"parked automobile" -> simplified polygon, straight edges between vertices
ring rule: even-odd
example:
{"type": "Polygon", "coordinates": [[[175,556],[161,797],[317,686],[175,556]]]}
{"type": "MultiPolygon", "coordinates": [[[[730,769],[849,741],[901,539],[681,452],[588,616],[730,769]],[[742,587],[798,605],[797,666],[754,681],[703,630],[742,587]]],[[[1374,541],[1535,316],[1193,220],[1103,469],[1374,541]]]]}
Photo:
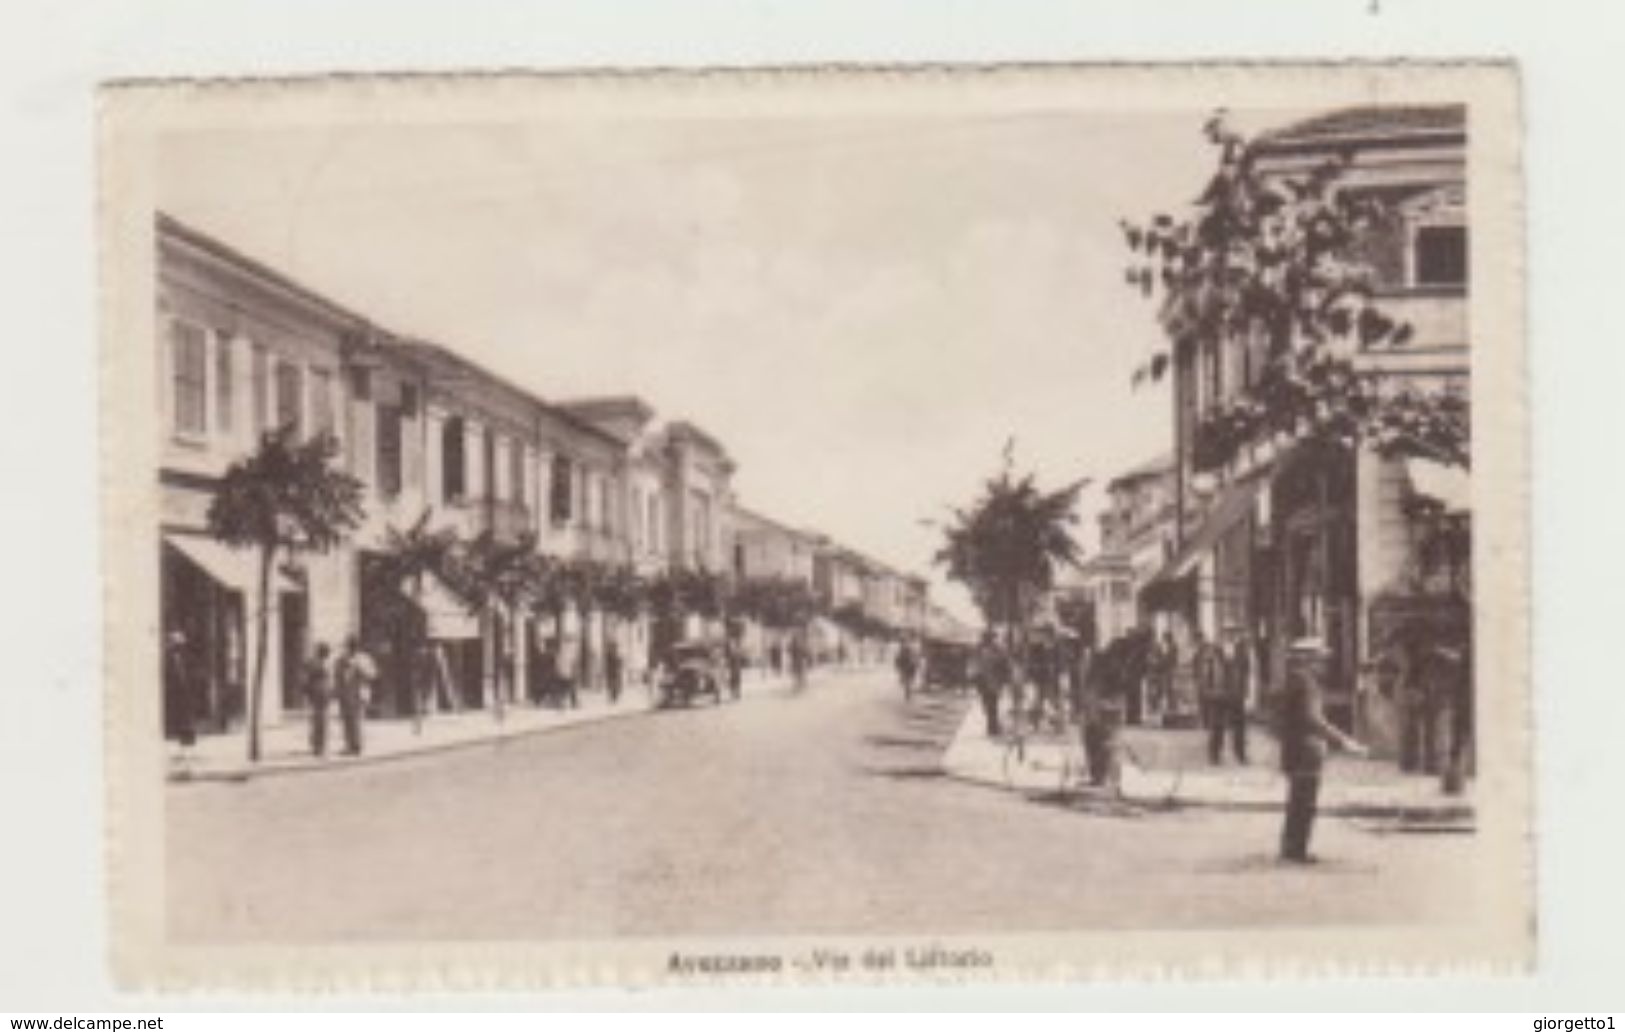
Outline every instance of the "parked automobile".
{"type": "Polygon", "coordinates": [[[721,647],[703,642],[686,642],[672,646],[662,664],[657,684],[659,704],[663,706],[692,705],[700,696],[708,696],[714,704],[722,704],[728,680],[728,673],[721,647]]]}

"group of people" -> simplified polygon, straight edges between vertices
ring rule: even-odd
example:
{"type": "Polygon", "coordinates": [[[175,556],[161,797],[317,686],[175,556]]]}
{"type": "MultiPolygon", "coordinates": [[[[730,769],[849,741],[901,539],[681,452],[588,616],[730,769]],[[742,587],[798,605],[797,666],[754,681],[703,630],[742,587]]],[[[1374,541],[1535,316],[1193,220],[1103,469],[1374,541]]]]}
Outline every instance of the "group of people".
{"type": "MultiPolygon", "coordinates": [[[[1077,726],[1090,780],[1095,785],[1115,784],[1118,777],[1118,737],[1131,697],[1147,685],[1154,698],[1170,678],[1168,664],[1178,659],[1172,641],[1119,641],[1099,652],[1074,635],[1043,627],[1031,635],[986,630],[972,657],[972,680],[979,695],[988,736],[1001,737],[1006,719],[1016,723],[1016,733],[1051,722],[1057,727],[1077,726]]],[[[1306,863],[1327,748],[1364,756],[1366,748],[1326,718],[1322,701],[1329,654],[1322,640],[1307,637],[1291,643],[1280,684],[1264,686],[1280,748],[1280,765],[1288,786],[1279,857],[1285,862],[1306,863]]],[[[1196,631],[1190,655],[1211,763],[1221,763],[1227,738],[1238,762],[1247,763],[1247,703],[1254,670],[1251,641],[1240,631],[1230,631],[1217,643],[1196,631]]]]}
{"type": "MultiPolygon", "coordinates": [[[[583,643],[570,647],[556,636],[550,636],[533,644],[533,652],[527,668],[526,696],[534,703],[555,705],[564,708],[580,708],[580,687],[593,681],[596,663],[594,651],[583,643]]],[[[611,636],[604,644],[602,651],[603,679],[606,696],[612,705],[618,703],[625,685],[625,662],[618,642],[611,636]]]]}
{"type": "Polygon", "coordinates": [[[807,673],[811,664],[811,651],[804,636],[800,634],[794,634],[789,637],[788,642],[773,641],[767,648],[767,664],[775,676],[782,676],[788,668],[794,685],[798,690],[805,686],[807,673]]]}
{"type": "Polygon", "coordinates": [[[311,752],[317,756],[325,756],[327,749],[330,707],[336,702],[343,735],[343,755],[360,755],[364,747],[364,722],[378,679],[377,664],[362,646],[358,637],[348,636],[341,652],[336,657],[326,642],[315,643],[302,672],[302,687],[309,708],[311,752]]]}
{"type": "Polygon", "coordinates": [[[1003,735],[1006,713],[1018,730],[1049,725],[1060,729],[1071,723],[1078,726],[1091,782],[1102,785],[1113,778],[1116,733],[1124,718],[1124,699],[1128,677],[1121,651],[1100,654],[1076,635],[1042,626],[1030,635],[988,628],[971,656],[969,674],[980,700],[987,734],[992,738],[1003,735]]]}

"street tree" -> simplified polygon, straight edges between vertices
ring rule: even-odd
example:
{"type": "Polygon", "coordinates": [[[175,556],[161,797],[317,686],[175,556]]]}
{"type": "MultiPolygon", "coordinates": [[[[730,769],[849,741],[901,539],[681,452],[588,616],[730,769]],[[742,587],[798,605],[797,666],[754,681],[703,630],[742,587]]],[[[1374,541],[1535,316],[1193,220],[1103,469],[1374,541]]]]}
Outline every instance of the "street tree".
{"type": "Polygon", "coordinates": [[[417,519],[404,530],[391,526],[386,528],[385,545],[373,580],[365,588],[376,592],[377,596],[370,600],[395,632],[395,640],[407,642],[407,656],[415,658],[406,664],[409,704],[415,732],[421,733],[424,715],[422,701],[424,687],[415,681],[422,674],[415,661],[426,641],[422,615],[425,578],[432,576],[449,583],[455,579],[454,559],[460,547],[457,532],[451,527],[432,528],[432,508],[426,507],[417,519]],[[401,604],[408,598],[413,602],[409,608],[401,604]]]}
{"type": "Polygon", "coordinates": [[[258,763],[261,753],[261,709],[269,623],[271,574],[280,553],[291,557],[301,552],[323,553],[339,545],[363,518],[363,484],[335,464],[339,444],[333,435],[324,433],[300,442],[294,427],[288,426],[263,434],[255,451],[230,465],[214,487],[207,513],[207,525],[212,536],[233,549],[257,549],[259,554],[255,651],[248,703],[248,759],[258,763]]]}
{"type": "Polygon", "coordinates": [[[933,560],[946,568],[947,577],[966,585],[989,626],[1003,626],[1016,635],[1024,634],[1040,600],[1053,586],[1056,572],[1062,564],[1077,564],[1082,553],[1070,529],[1077,524],[1076,501],[1087,481],[1079,481],[1054,491],[1040,490],[1033,475],[1016,473],[1011,448],[1007,446],[1000,471],[986,481],[981,493],[969,507],[953,509],[951,521],[943,527],[945,542],[933,560]]]}
{"type": "Polygon", "coordinates": [[[497,641],[498,620],[503,612],[512,613],[526,601],[530,594],[540,558],[535,548],[535,536],[527,532],[508,542],[487,531],[455,551],[452,566],[454,587],[480,622],[485,651],[492,657],[492,714],[499,722],[505,718],[503,675],[512,676],[513,670],[503,671],[497,641]]]}
{"type": "Polygon", "coordinates": [[[1156,350],[1135,374],[1135,382],[1160,379],[1169,370],[1211,351],[1220,368],[1253,368],[1249,386],[1210,412],[1196,434],[1191,464],[1199,471],[1219,470],[1250,446],[1314,441],[1344,447],[1367,442],[1384,454],[1416,456],[1463,468],[1470,462],[1469,403],[1463,394],[1396,384],[1359,367],[1354,355],[1362,350],[1403,348],[1412,338],[1412,327],[1385,311],[1377,295],[1374,267],[1363,255],[1371,236],[1391,215],[1390,206],[1377,195],[1350,187],[1345,174],[1352,156],[1338,155],[1300,173],[1267,168],[1257,144],[1236,131],[1219,111],[1203,129],[1215,152],[1217,163],[1197,201],[1182,215],[1163,213],[1121,225],[1132,257],[1126,273],[1128,283],[1150,299],[1160,297],[1160,318],[1169,346],[1156,350]]]}

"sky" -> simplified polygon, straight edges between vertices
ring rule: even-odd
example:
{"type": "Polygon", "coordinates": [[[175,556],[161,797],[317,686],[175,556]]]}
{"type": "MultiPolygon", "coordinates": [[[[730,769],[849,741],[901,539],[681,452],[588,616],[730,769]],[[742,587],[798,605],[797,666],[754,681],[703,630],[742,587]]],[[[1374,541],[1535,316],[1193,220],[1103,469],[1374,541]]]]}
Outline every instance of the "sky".
{"type": "Polygon", "coordinates": [[[1200,131],[1208,110],[1124,114],[1036,110],[999,113],[819,117],[778,115],[436,124],[190,130],[167,133],[157,156],[160,208],[393,331],[438,341],[550,400],[633,392],[668,418],[688,418],[721,439],[739,465],[734,487],[742,504],[780,520],[821,531],[881,561],[933,577],[933,597],[969,617],[968,597],[930,565],[949,505],[969,503],[1012,439],[1017,464],[1051,487],[1089,476],[1076,536],[1092,552],[1100,484],[1171,446],[1168,385],[1133,388],[1132,372],[1160,342],[1153,305],[1127,286],[1120,220],[1178,208],[1195,196],[1213,160],[1200,131]]]}

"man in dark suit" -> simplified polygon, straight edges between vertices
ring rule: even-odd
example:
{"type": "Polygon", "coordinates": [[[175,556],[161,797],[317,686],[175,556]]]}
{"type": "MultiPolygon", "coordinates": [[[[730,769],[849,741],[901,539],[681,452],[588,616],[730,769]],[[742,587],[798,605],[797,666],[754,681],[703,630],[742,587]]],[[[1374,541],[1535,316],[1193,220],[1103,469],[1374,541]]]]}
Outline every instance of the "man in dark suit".
{"type": "Polygon", "coordinates": [[[1235,759],[1242,764],[1247,763],[1246,706],[1250,676],[1250,655],[1245,636],[1233,627],[1227,633],[1222,648],[1213,650],[1218,654],[1217,689],[1209,704],[1209,756],[1212,763],[1221,763],[1226,734],[1230,736],[1235,759]]]}
{"type": "Polygon", "coordinates": [[[1288,793],[1280,843],[1280,859],[1290,863],[1312,863],[1308,848],[1317,807],[1321,773],[1325,758],[1322,742],[1356,755],[1366,755],[1365,747],[1331,724],[1322,712],[1321,687],[1327,652],[1320,639],[1306,638],[1293,643],[1288,653],[1285,680],[1278,702],[1277,731],[1280,742],[1281,768],[1288,780],[1288,793]]]}

